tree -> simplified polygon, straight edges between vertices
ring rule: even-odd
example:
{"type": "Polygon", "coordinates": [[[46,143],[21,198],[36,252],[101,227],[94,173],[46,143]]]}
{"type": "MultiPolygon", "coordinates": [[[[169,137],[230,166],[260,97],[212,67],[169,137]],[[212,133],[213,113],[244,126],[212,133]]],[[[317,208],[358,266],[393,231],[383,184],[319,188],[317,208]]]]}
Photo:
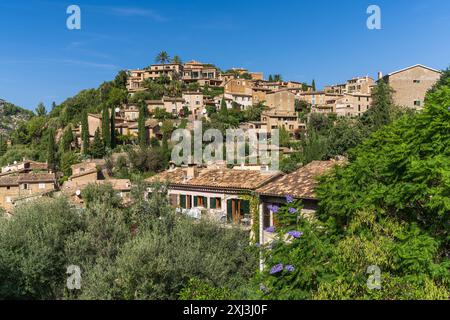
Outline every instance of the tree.
{"type": "Polygon", "coordinates": [[[177,55],[175,55],[172,60],[172,63],[175,64],[182,64],[182,62],[181,58],[177,55]]]}
{"type": "Polygon", "coordinates": [[[116,118],[114,110],[112,110],[111,114],[110,125],[110,129],[111,149],[115,149],[116,147],[116,142],[117,142],[116,138],[116,134],[115,119],[116,118]]]}
{"type": "Polygon", "coordinates": [[[271,82],[275,81],[274,80],[273,76],[271,75],[269,75],[268,81],[271,82]]]}
{"type": "Polygon", "coordinates": [[[87,113],[88,112],[84,111],[82,117],[81,125],[82,145],[82,150],[84,155],[88,155],[89,154],[90,144],[90,138],[89,133],[88,118],[87,113]]]}
{"type": "Polygon", "coordinates": [[[0,157],[4,155],[7,151],[7,142],[5,137],[1,134],[0,135],[0,157]]]}
{"type": "Polygon", "coordinates": [[[224,97],[221,101],[221,103],[220,112],[219,112],[222,117],[228,116],[228,108],[225,100],[224,97]]]}
{"type": "Polygon", "coordinates": [[[47,156],[47,160],[48,168],[53,171],[55,172],[57,167],[57,151],[55,139],[55,129],[52,127],[48,129],[48,143],[47,156]]]}
{"type": "Polygon", "coordinates": [[[42,102],[40,103],[39,103],[36,109],[36,112],[37,116],[41,117],[46,115],[46,110],[45,106],[42,102]]]}
{"type": "Polygon", "coordinates": [[[60,168],[63,173],[65,177],[70,177],[72,174],[72,170],[71,166],[79,162],[79,160],[76,153],[75,153],[71,151],[67,151],[69,152],[64,152],[61,156],[60,164],[60,168]]]}
{"type": "Polygon", "coordinates": [[[116,88],[125,89],[126,89],[127,82],[128,76],[127,72],[123,70],[120,70],[114,80],[114,85],[116,88]]]}
{"type": "Polygon", "coordinates": [[[276,82],[281,82],[282,80],[282,76],[279,74],[275,74],[273,77],[273,81],[276,82]]]}
{"type": "Polygon", "coordinates": [[[316,84],[314,79],[313,78],[312,83],[311,87],[312,85],[312,89],[315,93],[316,89],[316,84]]]}
{"type": "Polygon", "coordinates": [[[110,121],[111,123],[109,109],[107,104],[104,104],[102,110],[102,138],[105,148],[111,148],[111,134],[110,121]]]}
{"type": "Polygon", "coordinates": [[[372,132],[377,130],[391,122],[391,115],[394,104],[393,103],[393,89],[381,78],[373,90],[372,97],[372,104],[370,109],[364,113],[361,120],[363,124],[369,127],[372,132]]]}
{"type": "Polygon", "coordinates": [[[74,141],[74,138],[71,125],[67,126],[63,133],[60,144],[61,144],[61,148],[62,152],[66,152],[71,150],[72,146],[72,142],[74,141]]]}
{"type": "Polygon", "coordinates": [[[162,51],[156,56],[155,61],[157,63],[165,64],[169,62],[170,62],[170,58],[166,51],[162,51]]]}
{"type": "Polygon", "coordinates": [[[147,108],[145,103],[141,101],[139,108],[138,129],[138,142],[142,149],[143,148],[147,145],[148,141],[147,142],[148,137],[146,127],[146,120],[147,108]]]}
{"type": "Polygon", "coordinates": [[[103,157],[105,154],[105,149],[104,144],[101,137],[100,130],[98,127],[95,133],[94,138],[90,151],[90,153],[94,158],[99,159],[103,158],[103,157]]]}

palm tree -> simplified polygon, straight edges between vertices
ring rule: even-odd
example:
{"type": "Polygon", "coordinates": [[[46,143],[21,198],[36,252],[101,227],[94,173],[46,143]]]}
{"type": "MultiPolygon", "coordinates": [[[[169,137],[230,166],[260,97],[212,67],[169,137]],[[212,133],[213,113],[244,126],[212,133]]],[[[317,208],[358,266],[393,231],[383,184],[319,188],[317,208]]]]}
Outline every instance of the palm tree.
{"type": "Polygon", "coordinates": [[[165,51],[161,51],[156,57],[155,59],[156,63],[166,64],[166,63],[170,62],[170,58],[167,52],[165,51]]]}
{"type": "Polygon", "coordinates": [[[182,61],[180,57],[181,56],[175,55],[172,60],[172,63],[175,64],[182,64],[182,61]]]}

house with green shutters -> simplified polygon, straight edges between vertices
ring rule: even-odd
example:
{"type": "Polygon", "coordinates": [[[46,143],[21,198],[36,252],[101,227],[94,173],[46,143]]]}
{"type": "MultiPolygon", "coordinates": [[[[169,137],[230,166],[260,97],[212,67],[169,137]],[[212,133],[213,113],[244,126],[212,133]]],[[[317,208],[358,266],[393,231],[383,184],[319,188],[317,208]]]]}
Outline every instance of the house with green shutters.
{"type": "Polygon", "coordinates": [[[244,169],[240,168],[232,169],[218,166],[208,167],[200,167],[192,165],[187,167],[173,168],[147,179],[148,183],[162,182],[168,184],[168,195],[170,204],[180,212],[187,214],[196,218],[200,218],[207,217],[220,222],[251,227],[252,221],[249,197],[255,194],[255,190],[280,177],[283,173],[279,172],[269,171],[265,169],[244,169]]]}

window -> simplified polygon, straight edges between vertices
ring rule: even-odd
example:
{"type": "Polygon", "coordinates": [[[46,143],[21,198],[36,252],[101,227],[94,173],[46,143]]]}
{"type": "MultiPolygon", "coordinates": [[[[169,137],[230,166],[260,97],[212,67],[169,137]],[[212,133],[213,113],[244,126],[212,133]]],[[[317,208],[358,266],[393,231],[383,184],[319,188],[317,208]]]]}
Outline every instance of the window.
{"type": "Polygon", "coordinates": [[[214,198],[210,198],[210,208],[213,209],[220,209],[222,208],[221,203],[221,198],[213,197],[214,198]]]}
{"type": "Polygon", "coordinates": [[[420,107],[421,105],[421,101],[420,100],[416,100],[415,102],[414,100],[414,106],[416,106],[420,107]]]}
{"type": "Polygon", "coordinates": [[[413,83],[418,84],[422,83],[421,82],[420,80],[413,80],[413,83]]]}
{"type": "Polygon", "coordinates": [[[46,189],[46,184],[44,183],[39,183],[39,189],[46,189]]]}
{"type": "Polygon", "coordinates": [[[202,196],[194,196],[194,207],[198,207],[207,208],[207,198],[202,196]]]}
{"type": "Polygon", "coordinates": [[[180,207],[184,209],[191,209],[192,207],[192,196],[188,195],[190,196],[184,195],[180,195],[180,207]]]}
{"type": "Polygon", "coordinates": [[[28,184],[23,184],[22,187],[23,190],[28,190],[28,184]]]}
{"type": "Polygon", "coordinates": [[[245,216],[250,214],[250,205],[249,201],[245,200],[235,199],[231,199],[227,201],[227,216],[228,222],[232,223],[237,224],[241,223],[241,220],[246,217],[245,216]]]}

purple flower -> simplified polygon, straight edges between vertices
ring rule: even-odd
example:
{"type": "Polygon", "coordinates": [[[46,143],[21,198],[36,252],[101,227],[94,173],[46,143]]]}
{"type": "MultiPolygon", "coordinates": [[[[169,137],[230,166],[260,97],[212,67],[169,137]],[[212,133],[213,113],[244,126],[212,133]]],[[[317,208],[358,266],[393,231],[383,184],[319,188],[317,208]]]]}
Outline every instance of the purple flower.
{"type": "Polygon", "coordinates": [[[270,233],[274,233],[275,231],[275,227],[273,226],[266,228],[265,231],[270,233]]]}
{"type": "Polygon", "coordinates": [[[293,272],[295,269],[296,268],[292,265],[286,265],[285,268],[286,271],[289,272],[293,272]]]}
{"type": "Polygon", "coordinates": [[[261,244],[260,243],[256,243],[255,246],[259,248],[260,246],[261,248],[261,244]]]}
{"type": "Polygon", "coordinates": [[[274,213],[278,213],[279,209],[279,207],[275,205],[273,205],[271,209],[272,212],[274,213]]]}
{"type": "Polygon", "coordinates": [[[289,212],[290,214],[294,214],[297,213],[297,209],[293,208],[289,208],[289,212]]]}
{"type": "Polygon", "coordinates": [[[303,232],[297,231],[289,231],[288,234],[289,235],[297,239],[299,239],[303,234],[303,232]]]}
{"type": "Polygon", "coordinates": [[[287,195],[286,198],[287,203],[292,203],[296,200],[290,195],[287,195]]]}
{"type": "Polygon", "coordinates": [[[282,271],[283,271],[283,266],[284,268],[283,263],[282,265],[281,263],[276,265],[271,268],[270,273],[271,275],[276,274],[282,271]]]}

